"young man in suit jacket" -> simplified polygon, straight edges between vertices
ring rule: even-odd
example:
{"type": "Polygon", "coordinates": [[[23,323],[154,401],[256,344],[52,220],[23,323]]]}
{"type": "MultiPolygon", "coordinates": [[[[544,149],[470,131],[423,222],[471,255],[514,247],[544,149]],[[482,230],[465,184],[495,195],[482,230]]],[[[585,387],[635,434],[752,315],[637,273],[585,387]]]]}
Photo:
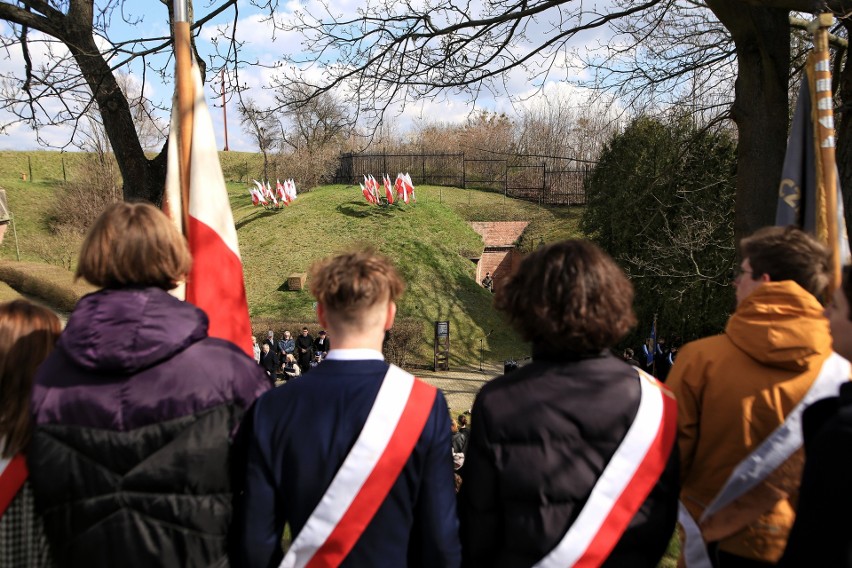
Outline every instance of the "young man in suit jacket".
{"type": "Polygon", "coordinates": [[[308,378],[287,383],[258,400],[252,417],[244,421],[240,438],[248,454],[237,480],[245,489],[235,511],[234,529],[237,540],[235,565],[276,566],[282,561],[281,536],[286,523],[293,537],[283,565],[296,566],[311,561],[330,566],[402,567],[407,566],[455,567],[461,564],[447,403],[442,393],[384,361],[381,351],[383,338],[394,322],[397,300],[405,286],[389,260],[369,252],[353,252],[320,262],[311,269],[311,290],[318,301],[317,312],[320,324],[335,337],[335,347],[308,378]],[[308,424],[313,432],[310,437],[303,435],[308,424]]]}

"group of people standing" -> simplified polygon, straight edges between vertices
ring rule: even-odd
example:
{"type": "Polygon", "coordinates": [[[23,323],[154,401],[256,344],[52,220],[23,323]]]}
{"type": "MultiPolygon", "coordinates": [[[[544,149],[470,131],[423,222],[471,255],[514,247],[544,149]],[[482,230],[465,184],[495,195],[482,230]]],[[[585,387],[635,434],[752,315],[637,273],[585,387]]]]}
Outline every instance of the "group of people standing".
{"type": "MultiPolygon", "coordinates": [[[[674,362],[667,385],[610,353],[635,324],[632,285],[612,259],[589,241],[570,240],[538,248],[495,291],[495,305],[532,347],[532,363],[484,384],[474,402],[469,430],[458,423],[453,436],[444,393],[383,360],[380,346],[394,322],[404,283],[390,260],[369,251],[349,252],[315,263],[308,277],[320,324],[336,341],[310,379],[290,381],[272,390],[268,373],[230,342],[208,337],[205,313],[167,294],[188,274],[191,261],[185,241],[164,215],[151,205],[118,203],[101,215],[83,244],[77,274],[102,289],[82,298],[61,335],[55,316],[22,300],[0,307],[0,483],[0,566],[356,566],[495,567],[564,566],[657,567],[679,519],[685,531],[684,564],[689,567],[851,566],[852,550],[849,519],[823,513],[849,505],[850,365],[841,355],[852,356],[852,283],[849,272],[825,315],[819,300],[828,282],[828,254],[813,238],[795,229],[766,229],[741,242],[742,273],[735,282],[738,303],[724,334],[685,345],[674,362]],[[453,453],[464,453],[460,488],[454,476],[453,453]]],[[[298,356],[299,337],[276,341],[269,334],[260,352],[298,356]]],[[[305,328],[302,349],[313,351],[316,343],[305,328]]]]}

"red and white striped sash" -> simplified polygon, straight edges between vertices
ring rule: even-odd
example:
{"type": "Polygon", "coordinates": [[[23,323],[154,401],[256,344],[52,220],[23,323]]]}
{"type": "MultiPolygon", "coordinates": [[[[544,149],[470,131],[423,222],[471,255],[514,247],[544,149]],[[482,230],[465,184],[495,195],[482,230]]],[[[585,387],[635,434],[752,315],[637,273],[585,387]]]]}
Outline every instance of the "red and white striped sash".
{"type": "Polygon", "coordinates": [[[25,482],[28,476],[28,471],[25,458],[23,454],[19,453],[11,458],[4,458],[0,459],[0,516],[1,518],[14,498],[25,482]]]}
{"type": "Polygon", "coordinates": [[[280,564],[280,568],[324,567],[338,566],[352,549],[387,496],[400,474],[425,426],[435,400],[436,389],[392,364],[384,379],[361,433],[322,498],[297,536],[280,564]]]}
{"type": "Polygon", "coordinates": [[[658,481],[667,464],[674,443],[677,424],[677,408],[675,399],[665,387],[651,376],[638,369],[641,391],[639,407],[636,416],[627,433],[596,483],[585,506],[562,539],[550,553],[536,564],[534,568],[599,567],[608,557],[638,510],[658,481]]]}

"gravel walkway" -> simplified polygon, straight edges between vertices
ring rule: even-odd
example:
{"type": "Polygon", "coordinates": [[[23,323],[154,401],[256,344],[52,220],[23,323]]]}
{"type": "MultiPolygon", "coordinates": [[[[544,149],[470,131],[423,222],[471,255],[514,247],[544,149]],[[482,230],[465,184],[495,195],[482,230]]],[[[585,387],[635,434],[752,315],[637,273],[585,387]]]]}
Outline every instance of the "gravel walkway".
{"type": "Polygon", "coordinates": [[[483,384],[489,380],[503,373],[502,364],[484,364],[481,373],[478,367],[467,367],[436,372],[431,370],[417,369],[411,372],[428,383],[443,391],[451,410],[459,412],[470,408],[477,393],[483,384]]]}

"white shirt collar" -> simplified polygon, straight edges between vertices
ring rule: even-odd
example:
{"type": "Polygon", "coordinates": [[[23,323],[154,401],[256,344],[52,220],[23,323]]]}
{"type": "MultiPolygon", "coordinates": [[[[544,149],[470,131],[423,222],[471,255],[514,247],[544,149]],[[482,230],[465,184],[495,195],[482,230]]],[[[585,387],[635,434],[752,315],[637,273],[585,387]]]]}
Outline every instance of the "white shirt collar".
{"type": "Polygon", "coordinates": [[[374,360],[385,361],[382,353],[376,350],[368,348],[356,348],[352,349],[331,349],[325,359],[328,360],[348,361],[361,360],[374,360]]]}

